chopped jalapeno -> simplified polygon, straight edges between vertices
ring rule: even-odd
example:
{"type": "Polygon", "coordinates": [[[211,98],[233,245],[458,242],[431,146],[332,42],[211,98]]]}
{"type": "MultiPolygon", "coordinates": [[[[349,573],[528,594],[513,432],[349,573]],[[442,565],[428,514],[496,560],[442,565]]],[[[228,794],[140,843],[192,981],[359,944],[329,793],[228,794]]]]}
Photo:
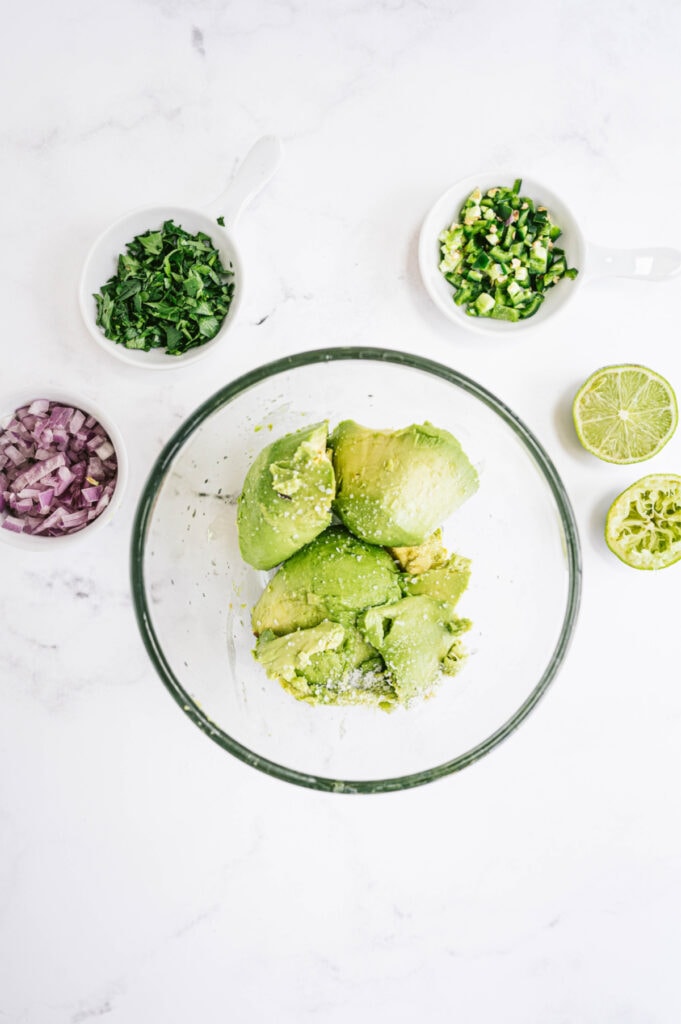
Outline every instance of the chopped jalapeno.
{"type": "Polygon", "coordinates": [[[552,222],[549,211],[529,198],[521,195],[522,179],[516,179],[512,188],[500,186],[488,189],[484,196],[479,188],[474,189],[461,207],[458,220],[440,234],[441,272],[454,288],[453,301],[464,308],[468,316],[478,316],[514,322],[533,315],[544,300],[545,292],[563,278],[574,280],[579,270],[568,267],[564,250],[554,245],[562,230],[552,222]]]}

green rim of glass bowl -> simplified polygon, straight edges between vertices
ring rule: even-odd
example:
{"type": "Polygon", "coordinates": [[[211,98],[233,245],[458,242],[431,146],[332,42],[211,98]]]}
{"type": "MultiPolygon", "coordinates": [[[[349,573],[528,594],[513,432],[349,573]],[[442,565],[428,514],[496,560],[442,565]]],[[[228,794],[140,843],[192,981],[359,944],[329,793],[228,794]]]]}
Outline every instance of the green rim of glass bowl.
{"type": "Polygon", "coordinates": [[[533,709],[555,676],[564,658],[576,624],[581,588],[581,564],[579,538],[573,511],[561,480],[547,453],[530,431],[515,414],[490,392],[469,378],[443,365],[415,355],[377,348],[340,347],[298,353],[261,366],[228,384],[199,406],[170,439],[155,462],[140,498],[133,526],[131,550],[131,579],[135,613],[144,644],[158,674],[184,713],[208,736],[223,748],[247,764],[277,778],[299,785],[323,791],[349,793],[375,793],[401,790],[424,784],[458,771],[483,757],[514,731],[533,709]],[[183,688],[168,662],[155,632],[145,592],[144,571],[145,542],[156,499],[174,458],[199,425],[234,398],[266,378],[295,368],[335,360],[365,360],[392,363],[412,368],[440,377],[476,397],[499,415],[521,440],[545,478],[555,499],[564,532],[569,576],[569,589],[561,630],[551,657],[538,683],[517,711],[487,739],[454,759],[420,772],[392,778],[365,780],[343,780],[302,773],[262,757],[233,739],[208,718],[183,688]]]}

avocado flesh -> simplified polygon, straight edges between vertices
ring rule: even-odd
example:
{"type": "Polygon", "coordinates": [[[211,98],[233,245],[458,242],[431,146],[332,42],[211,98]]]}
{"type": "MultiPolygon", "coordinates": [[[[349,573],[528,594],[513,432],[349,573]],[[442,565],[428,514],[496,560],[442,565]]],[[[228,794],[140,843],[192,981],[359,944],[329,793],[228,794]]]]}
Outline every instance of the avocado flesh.
{"type": "Polygon", "coordinates": [[[466,656],[458,636],[470,627],[468,620],[457,618],[450,604],[426,595],[408,596],[393,604],[369,609],[358,618],[358,627],[363,636],[382,655],[399,703],[407,704],[415,698],[427,696],[431,692],[441,673],[454,675],[466,656]]]}
{"type": "Polygon", "coordinates": [[[332,526],[287,560],[271,580],[252,611],[253,632],[258,636],[267,629],[278,635],[315,626],[327,619],[353,626],[358,613],[368,607],[398,600],[402,597],[399,569],[389,554],[381,548],[366,543],[353,536],[341,526],[332,526]]]}
{"type": "Polygon", "coordinates": [[[333,505],[335,512],[348,529],[367,542],[394,548],[422,544],[448,516],[478,489],[478,475],[453,434],[427,423],[414,425],[396,431],[372,430],[349,420],[340,423],[329,437],[336,480],[336,495],[333,505]]]}
{"type": "Polygon", "coordinates": [[[313,627],[299,630],[278,637],[268,630],[259,637],[254,654],[270,678],[275,679],[296,698],[311,704],[370,704],[389,711],[396,703],[395,692],[387,678],[383,661],[355,628],[326,620],[313,627]]]}
{"type": "Polygon", "coordinates": [[[405,596],[427,595],[439,601],[448,603],[453,607],[467,588],[470,577],[470,560],[454,554],[444,564],[417,574],[403,576],[402,586],[405,596]]]}
{"type": "Polygon", "coordinates": [[[252,611],[252,626],[257,638],[254,655],[267,674],[298,700],[311,704],[342,705],[362,704],[389,710],[431,695],[443,674],[454,675],[466,656],[459,636],[471,625],[454,614],[454,607],[469,583],[470,562],[445,550],[439,525],[478,487],[477,475],[454,436],[427,423],[392,431],[373,431],[347,420],[328,437],[326,421],[274,441],[254,461],[238,504],[239,542],[244,559],[257,568],[278,568],[252,611]],[[332,510],[342,519],[342,525],[330,525],[332,510]]]}
{"type": "Polygon", "coordinates": [[[249,468],[237,506],[237,526],[240,551],[244,560],[257,569],[270,569],[284,561],[323,531],[331,523],[331,504],[335,490],[335,478],[332,463],[326,448],[328,423],[322,422],[279,438],[261,451],[249,468]]]}
{"type": "Polygon", "coordinates": [[[419,574],[445,564],[449,556],[442,540],[442,530],[437,528],[422,544],[414,546],[394,547],[388,548],[391,554],[407,574],[419,574]]]}
{"type": "Polygon", "coordinates": [[[427,595],[448,603],[454,606],[467,587],[470,579],[470,560],[455,554],[449,555],[442,541],[442,532],[439,528],[419,546],[390,548],[390,552],[404,571],[401,580],[402,589],[405,596],[427,595]]]}

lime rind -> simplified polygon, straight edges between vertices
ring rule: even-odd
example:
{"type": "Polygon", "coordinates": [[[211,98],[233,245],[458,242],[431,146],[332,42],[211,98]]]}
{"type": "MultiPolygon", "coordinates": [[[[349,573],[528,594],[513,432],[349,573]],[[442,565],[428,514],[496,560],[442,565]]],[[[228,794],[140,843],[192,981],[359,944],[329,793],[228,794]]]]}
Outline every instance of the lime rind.
{"type": "Polygon", "coordinates": [[[665,446],[675,431],[678,421],[678,409],[675,393],[668,381],[656,372],[638,364],[622,364],[602,368],[591,375],[578,391],[573,402],[573,421],[578,438],[585,449],[604,461],[622,465],[644,461],[654,456],[665,446]]]}
{"type": "Polygon", "coordinates": [[[645,570],[655,570],[669,566],[681,560],[681,476],[673,474],[653,474],[642,478],[624,491],[614,500],[606,517],[605,534],[606,542],[611,551],[626,564],[634,568],[645,570]]]}

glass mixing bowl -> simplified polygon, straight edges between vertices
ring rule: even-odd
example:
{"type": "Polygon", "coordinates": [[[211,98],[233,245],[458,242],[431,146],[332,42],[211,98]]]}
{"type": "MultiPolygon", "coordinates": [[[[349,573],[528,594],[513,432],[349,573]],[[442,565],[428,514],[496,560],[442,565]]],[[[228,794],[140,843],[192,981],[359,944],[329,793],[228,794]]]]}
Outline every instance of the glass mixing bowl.
{"type": "Polygon", "coordinates": [[[484,755],[515,730],[545,692],[563,660],[575,626],[580,592],[580,551],[576,524],[563,484],[542,446],[511,410],[481,386],[449,368],[413,355],[371,348],[342,348],[305,352],[262,366],[223,387],[188,418],[159,455],[140,498],[133,530],[131,563],[134,604],[143,640],[158,674],[187,716],[225,750],[266,773],[297,784],[337,792],[378,792],[413,787],[457,771],[484,755]],[[327,418],[332,426],[348,417],[368,427],[393,429],[427,420],[454,433],[479,472],[480,488],[443,526],[446,547],[472,559],[472,579],[456,610],[474,623],[464,639],[470,655],[458,676],[446,677],[434,697],[417,706],[388,713],[368,707],[308,706],[285,692],[254,659],[250,611],[271,574],[254,570],[240,559],[236,527],[236,503],[247,469],[259,450],[280,435],[327,418]]]}

